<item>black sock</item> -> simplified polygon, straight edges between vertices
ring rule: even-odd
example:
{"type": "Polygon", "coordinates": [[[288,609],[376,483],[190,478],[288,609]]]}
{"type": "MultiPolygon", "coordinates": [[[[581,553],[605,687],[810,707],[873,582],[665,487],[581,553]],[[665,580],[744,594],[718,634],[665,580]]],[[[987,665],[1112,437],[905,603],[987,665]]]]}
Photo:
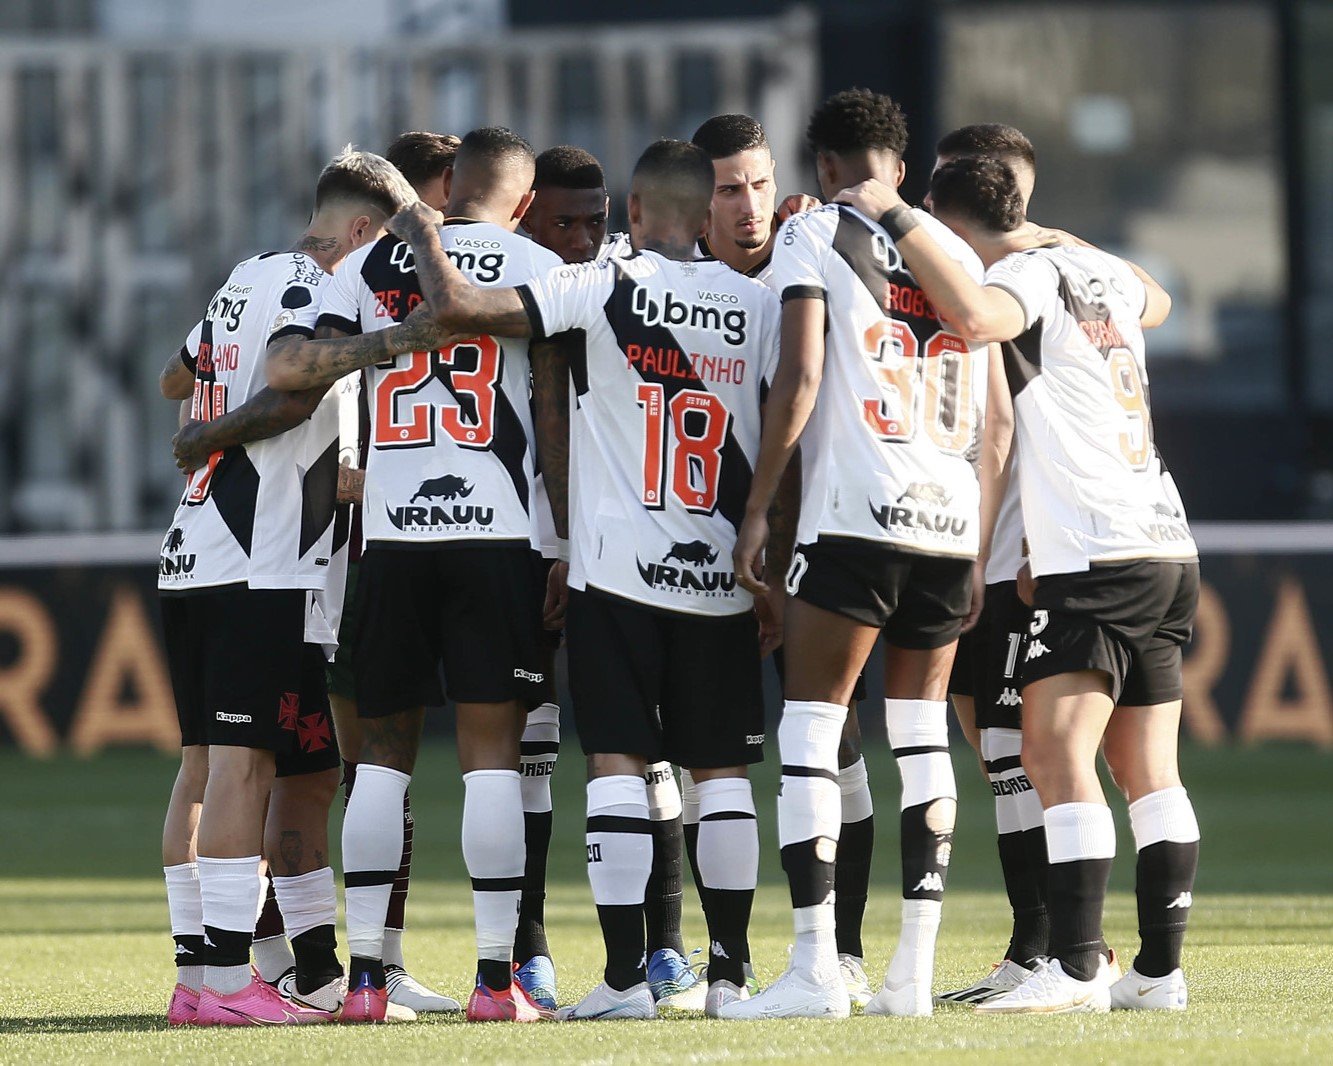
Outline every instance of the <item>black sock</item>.
{"type": "Polygon", "coordinates": [[[932,806],[944,803],[954,803],[953,799],[935,799],[903,810],[900,819],[900,840],[903,899],[926,899],[942,901],[950,862],[953,835],[952,826],[952,810],[949,811],[949,830],[931,829],[933,818],[932,806]]]}
{"type": "Polygon", "coordinates": [[[299,993],[311,993],[342,976],[343,970],[337,956],[337,944],[335,928],[332,924],[311,929],[291,939],[291,944],[296,963],[296,986],[299,993]]]}
{"type": "Polygon", "coordinates": [[[349,987],[354,990],[361,982],[362,976],[368,974],[370,977],[370,984],[375,988],[384,988],[386,983],[384,966],[381,960],[370,959],[352,955],[348,969],[349,987]]]}
{"type": "Polygon", "coordinates": [[[553,821],[553,811],[524,813],[525,841],[527,852],[524,876],[524,886],[520,901],[513,958],[522,964],[536,956],[550,956],[551,952],[544,924],[544,907],[547,866],[553,821]]]}
{"type": "Polygon", "coordinates": [[[671,949],[685,955],[681,929],[682,891],[682,863],[683,821],[679,815],[672,819],[651,822],[653,845],[652,867],[645,891],[646,946],[649,957],[658,950],[671,949]]]}
{"type": "Polygon", "coordinates": [[[1141,948],[1133,968],[1144,977],[1163,977],[1179,967],[1184,937],[1192,903],[1192,890],[1198,863],[1199,845],[1198,840],[1186,843],[1160,841],[1138,851],[1136,874],[1136,890],[1141,948]]]}
{"type": "Polygon", "coordinates": [[[835,915],[837,952],[863,958],[862,927],[867,900],[874,840],[874,815],[860,821],[842,824],[837,848],[835,872],[835,915]]]}
{"type": "Polygon", "coordinates": [[[206,951],[203,934],[173,935],[175,946],[175,963],[177,967],[205,966],[206,951]]]}
{"type": "Polygon", "coordinates": [[[835,862],[820,856],[835,854],[835,842],[828,838],[820,837],[814,839],[793,843],[781,848],[781,864],[788,879],[793,909],[819,905],[827,900],[835,885],[835,862]]]}
{"type": "Polygon", "coordinates": [[[1048,868],[1048,910],[1050,918],[1050,956],[1059,959],[1066,974],[1078,980],[1088,981],[1095,977],[1099,966],[1099,955],[1105,942],[1102,937],[1102,919],[1112,859],[1083,859],[1050,864],[1048,868]]]}
{"type": "Polygon", "coordinates": [[[1050,925],[1045,899],[1046,859],[1044,826],[998,835],[998,849],[1005,885],[1013,916],[1013,930],[1005,958],[1025,965],[1033,959],[1047,954],[1049,949],[1050,925]],[[1038,847],[1040,851],[1040,865],[1036,864],[1038,847]]]}
{"type": "Polygon", "coordinates": [[[701,892],[710,941],[707,981],[728,980],[742,989],[745,985],[744,963],[748,958],[748,940],[747,933],[754,897],[754,890],[728,890],[705,888],[701,892]]]}
{"type": "Polygon", "coordinates": [[[478,974],[485,986],[494,991],[503,991],[511,987],[513,980],[512,964],[504,961],[481,959],[478,963],[478,974]]]}
{"type": "Polygon", "coordinates": [[[597,909],[607,953],[607,961],[603,978],[612,989],[622,991],[646,980],[644,949],[645,935],[643,908],[635,905],[599,905],[597,909]]]}
{"type": "Polygon", "coordinates": [[[205,965],[219,967],[249,966],[253,934],[249,931],[241,932],[204,925],[203,954],[205,965]]]}
{"type": "Polygon", "coordinates": [[[683,835],[684,847],[696,889],[701,895],[704,887],[699,870],[697,853],[698,847],[699,823],[695,822],[683,822],[683,835]]]}

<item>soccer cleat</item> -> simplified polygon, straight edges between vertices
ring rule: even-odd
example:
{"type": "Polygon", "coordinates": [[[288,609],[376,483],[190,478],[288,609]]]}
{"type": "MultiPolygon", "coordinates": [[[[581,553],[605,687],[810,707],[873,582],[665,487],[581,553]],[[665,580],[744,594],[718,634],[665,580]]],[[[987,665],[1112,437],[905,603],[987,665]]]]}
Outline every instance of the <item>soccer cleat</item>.
{"type": "Polygon", "coordinates": [[[788,969],[768,988],[749,998],[734,1000],[718,1007],[716,1017],[726,1020],[753,1020],[788,1017],[821,1018],[848,1018],[851,1012],[850,998],[839,976],[835,974],[832,981],[816,980],[813,975],[795,970],[789,965],[788,969]]]}
{"type": "Polygon", "coordinates": [[[167,1011],[167,1021],[169,1026],[178,1026],[195,1024],[201,994],[178,982],[174,988],[169,1003],[167,1011]]]}
{"type": "Polygon", "coordinates": [[[698,1013],[705,1010],[708,996],[709,982],[701,978],[689,987],[682,991],[665,997],[658,1001],[658,1011],[698,1013]]]}
{"type": "Polygon", "coordinates": [[[293,998],[296,992],[296,967],[293,965],[285,970],[276,980],[268,983],[286,998],[293,998]]]}
{"type": "Polygon", "coordinates": [[[864,959],[844,952],[838,955],[840,974],[853,1005],[859,1007],[864,1007],[871,999],[873,994],[864,969],[864,959]]]}
{"type": "Polygon", "coordinates": [[[1031,977],[1016,989],[977,1005],[974,1009],[977,1013],[992,1014],[1026,1013],[1031,1014],[1091,1013],[1106,1013],[1110,1006],[1110,992],[1105,983],[1097,978],[1087,981],[1078,980],[1066,974],[1059,960],[1054,958],[1048,962],[1038,961],[1031,977]]]}
{"type": "Polygon", "coordinates": [[[1163,977],[1145,977],[1132,968],[1110,987],[1110,1005],[1113,1010],[1183,1011],[1187,1008],[1188,992],[1182,970],[1178,968],[1163,977]]]}
{"type": "Polygon", "coordinates": [[[515,979],[523,988],[534,1003],[541,1008],[554,1011],[557,1006],[557,989],[555,968],[551,958],[539,955],[533,957],[520,966],[515,966],[515,979]]]}
{"type": "Polygon", "coordinates": [[[909,980],[899,985],[892,984],[886,974],[882,987],[862,1009],[868,1015],[907,1017],[929,1017],[934,1013],[929,985],[923,981],[909,980]]]}
{"type": "Polygon", "coordinates": [[[1031,976],[1033,969],[1009,959],[994,965],[989,974],[971,985],[957,990],[944,992],[933,997],[937,1005],[974,1005],[997,997],[1015,989],[1031,976]]]}
{"type": "Polygon", "coordinates": [[[285,998],[275,988],[254,976],[249,984],[237,992],[223,995],[205,985],[201,991],[195,1024],[202,1026],[260,1026],[316,1024],[331,1020],[327,1013],[302,1007],[285,998]]]}
{"type": "Polygon", "coordinates": [[[746,983],[746,988],[749,996],[757,995],[760,990],[760,986],[752,964],[748,961],[743,964],[746,983]]]}
{"type": "Polygon", "coordinates": [[[390,1007],[395,1005],[410,1009],[413,1013],[413,1018],[407,1020],[415,1020],[415,1015],[421,1013],[447,1013],[458,1012],[463,1009],[459,1001],[441,994],[423,985],[400,966],[389,965],[385,967],[386,987],[390,1007]]]}
{"type": "Polygon", "coordinates": [[[728,1005],[741,1002],[750,999],[750,994],[747,987],[737,985],[727,980],[720,980],[707,983],[704,1013],[709,1018],[720,1018],[722,1008],[728,1005]]]}
{"type": "Polygon", "coordinates": [[[466,1020],[470,1022],[510,1022],[527,1023],[553,1020],[554,1012],[538,1006],[523,987],[515,979],[507,990],[491,990],[479,977],[466,1007],[466,1020]]]}
{"type": "Polygon", "coordinates": [[[1096,980],[1109,988],[1122,978],[1122,971],[1114,949],[1108,949],[1108,954],[1099,956],[1099,962],[1096,980]]]}
{"type": "Polygon", "coordinates": [[[559,1021],[633,1020],[651,1020],[657,1018],[657,1005],[647,982],[642,982],[622,991],[613,989],[603,981],[576,1005],[559,1009],[556,1016],[559,1021]]]}
{"type": "Polygon", "coordinates": [[[338,1019],[342,1024],[374,1024],[383,1023],[387,1020],[388,1008],[388,994],[386,988],[376,988],[373,984],[369,973],[363,973],[357,986],[348,992],[338,1019]]]}
{"type": "Polygon", "coordinates": [[[295,978],[290,982],[291,992],[282,992],[285,997],[298,1007],[312,1012],[324,1014],[322,1021],[329,1022],[336,1021],[346,998],[348,982],[346,976],[340,975],[319,988],[304,994],[297,989],[295,978]]]}
{"type": "MultiPolygon", "coordinates": [[[[676,996],[698,984],[701,980],[700,973],[677,951],[668,948],[655,951],[647,963],[647,982],[656,1001],[676,996]]],[[[700,952],[691,952],[691,958],[700,952]]]]}

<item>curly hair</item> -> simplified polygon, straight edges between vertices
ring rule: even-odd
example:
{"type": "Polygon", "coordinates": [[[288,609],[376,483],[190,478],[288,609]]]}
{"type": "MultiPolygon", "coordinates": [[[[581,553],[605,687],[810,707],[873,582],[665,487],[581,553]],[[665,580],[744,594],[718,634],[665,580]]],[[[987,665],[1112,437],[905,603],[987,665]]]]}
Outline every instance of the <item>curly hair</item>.
{"type": "Polygon", "coordinates": [[[906,120],[901,108],[890,97],[862,88],[853,88],[834,94],[815,110],[808,124],[806,135],[811,151],[843,153],[870,150],[889,150],[901,157],[908,143],[906,120]]]}
{"type": "Polygon", "coordinates": [[[998,123],[984,123],[960,127],[942,137],[935,148],[937,156],[944,159],[981,156],[993,157],[1011,165],[1024,164],[1035,171],[1035,149],[1028,137],[1015,127],[998,123]]]}
{"type": "Polygon", "coordinates": [[[942,164],[932,175],[930,189],[933,212],[938,216],[952,216],[972,222],[992,232],[1006,233],[1015,229],[1025,221],[1023,200],[1014,171],[1009,165],[995,157],[962,157],[942,164]]]}

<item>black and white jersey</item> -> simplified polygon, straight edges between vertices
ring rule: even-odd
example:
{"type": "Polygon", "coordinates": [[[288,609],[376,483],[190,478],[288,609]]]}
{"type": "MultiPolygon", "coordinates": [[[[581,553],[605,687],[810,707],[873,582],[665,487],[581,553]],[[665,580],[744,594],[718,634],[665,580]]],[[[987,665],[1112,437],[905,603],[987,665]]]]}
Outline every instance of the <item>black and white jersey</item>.
{"type": "Polygon", "coordinates": [[[1011,449],[1009,481],[1001,503],[992,537],[991,553],[987,562],[984,581],[988,585],[1002,582],[1013,581],[1025,561],[1024,534],[1018,461],[1018,443],[1016,438],[1011,449]]]}
{"type": "MultiPolygon", "coordinates": [[[[778,231],[769,283],[784,299],[815,298],[826,301],[826,349],[822,380],[815,407],[801,440],[803,495],[797,542],[810,543],[822,536],[848,537],[881,542],[909,552],[974,558],[979,546],[979,485],[973,465],[984,408],[987,357],[985,345],[972,347],[941,320],[882,227],[848,206],[832,204],[791,217],[778,231]]],[[[943,248],[979,282],[981,262],[965,243],[931,216],[918,210],[914,214],[943,248]]]]}
{"type": "Polygon", "coordinates": [[[1018,467],[1024,523],[1034,575],[1085,571],[1094,562],[1148,559],[1195,559],[1198,553],[1176,488],[1153,442],[1143,331],[1140,320],[1147,296],[1144,285],[1123,260],[1092,248],[1064,247],[1013,253],[990,267],[984,282],[1011,293],[1023,308],[1025,332],[1004,346],[1007,380],[1013,396],[1022,459],[1018,467]]]}
{"type": "MultiPolygon", "coordinates": [[[[159,589],[169,593],[239,584],[258,589],[315,589],[324,586],[331,555],[337,462],[337,402],[327,395],[307,421],[281,435],[216,452],[190,478],[162,547],[159,569],[159,589]]],[[[271,340],[292,333],[311,337],[329,276],[302,253],[268,253],[240,263],[212,299],[204,318],[193,330],[182,353],[196,373],[190,417],[207,422],[235,410],[266,387],[265,352],[271,340]]]]}
{"type": "MultiPolygon", "coordinates": [[[[442,351],[406,353],[366,371],[370,425],[363,518],[366,542],[396,545],[467,541],[535,541],[531,511],[534,453],[530,400],[530,369],[527,340],[484,335],[455,342],[442,351]]],[[[411,246],[390,234],[364,251],[349,257],[332,284],[319,322],[349,333],[381,329],[403,320],[421,299],[411,246]]],[[[530,240],[492,223],[452,220],[440,229],[445,253],[473,284],[486,288],[515,286],[560,263],[559,257],[530,240]]]]}
{"type": "Polygon", "coordinates": [[[571,587],[581,590],[589,587],[649,606],[702,615],[733,615],[751,607],[751,597],[737,584],[730,558],[744,513],[760,439],[760,409],[777,360],[781,309],[770,291],[717,261],[675,262],[648,250],[633,257],[559,268],[519,288],[537,337],[579,328],[586,331],[586,349],[572,359],[570,490],[571,587]]]}

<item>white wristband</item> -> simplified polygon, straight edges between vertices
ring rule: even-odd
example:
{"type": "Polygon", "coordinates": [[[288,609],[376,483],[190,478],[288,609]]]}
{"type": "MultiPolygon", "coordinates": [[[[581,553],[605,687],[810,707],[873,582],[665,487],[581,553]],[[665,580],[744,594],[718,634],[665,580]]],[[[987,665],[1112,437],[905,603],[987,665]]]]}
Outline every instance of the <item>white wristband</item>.
{"type": "Polygon", "coordinates": [[[568,563],[571,555],[570,541],[566,538],[564,539],[557,539],[557,560],[568,563]]]}

